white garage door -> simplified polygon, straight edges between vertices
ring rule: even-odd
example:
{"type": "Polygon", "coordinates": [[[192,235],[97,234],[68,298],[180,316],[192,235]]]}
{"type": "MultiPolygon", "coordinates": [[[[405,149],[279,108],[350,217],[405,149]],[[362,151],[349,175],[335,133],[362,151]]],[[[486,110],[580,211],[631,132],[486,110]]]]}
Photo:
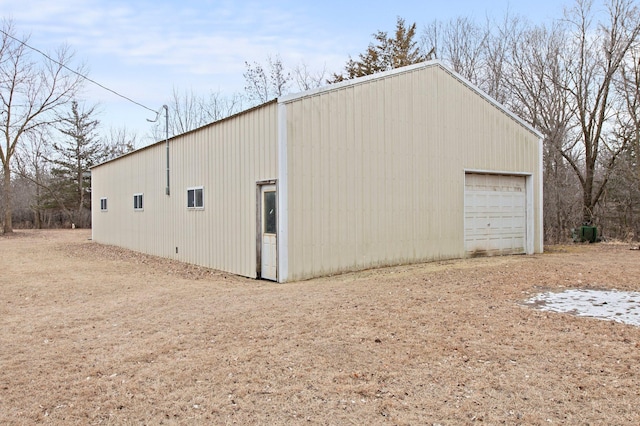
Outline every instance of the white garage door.
{"type": "Polygon", "coordinates": [[[526,253],[526,199],[525,176],[515,176],[476,174],[465,174],[465,250],[470,256],[526,253]]]}

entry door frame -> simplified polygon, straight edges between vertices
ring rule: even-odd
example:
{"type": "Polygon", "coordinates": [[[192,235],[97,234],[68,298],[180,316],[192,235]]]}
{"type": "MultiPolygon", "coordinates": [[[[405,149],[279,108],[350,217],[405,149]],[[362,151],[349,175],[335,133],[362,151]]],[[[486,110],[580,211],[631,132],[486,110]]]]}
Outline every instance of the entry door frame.
{"type": "MultiPolygon", "coordinates": [[[[263,203],[262,197],[264,186],[275,186],[276,202],[276,206],[278,206],[278,196],[279,192],[278,187],[278,183],[276,179],[270,180],[256,181],[256,279],[262,279],[262,258],[263,236],[263,213],[262,209],[263,203]]],[[[276,214],[276,282],[278,281],[279,267],[278,269],[279,259],[279,246],[280,244],[278,236],[280,232],[279,214],[276,214]]]]}

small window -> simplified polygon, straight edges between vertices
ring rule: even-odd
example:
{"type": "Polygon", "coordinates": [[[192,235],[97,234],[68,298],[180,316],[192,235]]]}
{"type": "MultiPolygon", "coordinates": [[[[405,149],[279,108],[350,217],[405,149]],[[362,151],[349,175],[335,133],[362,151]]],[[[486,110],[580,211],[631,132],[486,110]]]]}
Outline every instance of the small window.
{"type": "Polygon", "coordinates": [[[104,197],[100,199],[100,210],[103,211],[107,211],[107,199],[108,198],[104,197]]]}
{"type": "Polygon", "coordinates": [[[143,210],[143,194],[141,193],[137,194],[134,194],[134,210],[143,210]]]}
{"type": "Polygon", "coordinates": [[[275,191],[269,191],[264,193],[264,198],[263,213],[264,217],[263,219],[264,233],[269,234],[277,234],[276,209],[276,195],[275,191]]]}
{"type": "Polygon", "coordinates": [[[187,188],[187,208],[204,208],[203,199],[203,187],[197,187],[195,188],[187,188]]]}

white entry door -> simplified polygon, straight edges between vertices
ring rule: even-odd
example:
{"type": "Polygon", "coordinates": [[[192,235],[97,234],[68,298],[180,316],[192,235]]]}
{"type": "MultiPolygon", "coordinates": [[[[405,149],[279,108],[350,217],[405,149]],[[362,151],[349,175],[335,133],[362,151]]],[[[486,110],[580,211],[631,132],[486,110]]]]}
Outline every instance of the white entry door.
{"type": "Polygon", "coordinates": [[[261,230],[262,234],[261,241],[261,278],[270,280],[277,281],[277,209],[276,185],[261,185],[261,207],[262,211],[261,218],[261,230]]]}
{"type": "Polygon", "coordinates": [[[465,250],[468,256],[506,254],[520,254],[526,252],[527,231],[526,195],[525,176],[477,174],[467,173],[465,177],[465,250]]]}

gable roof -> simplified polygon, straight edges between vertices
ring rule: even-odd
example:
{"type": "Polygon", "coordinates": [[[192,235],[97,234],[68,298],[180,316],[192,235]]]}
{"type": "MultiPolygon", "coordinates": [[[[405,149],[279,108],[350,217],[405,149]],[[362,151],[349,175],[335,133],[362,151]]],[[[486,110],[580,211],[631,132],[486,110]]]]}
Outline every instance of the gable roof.
{"type": "Polygon", "coordinates": [[[441,60],[431,60],[398,68],[383,72],[347,80],[310,90],[281,97],[277,99],[278,103],[284,104],[307,97],[315,96],[316,95],[367,82],[385,78],[391,76],[406,73],[425,68],[438,67],[465,86],[474,92],[541,139],[544,137],[539,131],[535,129],[521,118],[509,110],[502,104],[456,72],[447,67],[441,60]]]}
{"type": "MultiPolygon", "coordinates": [[[[473,84],[456,72],[447,67],[442,61],[436,59],[402,67],[379,73],[356,78],[301,92],[280,97],[259,105],[244,110],[225,118],[215,121],[181,134],[175,135],[170,137],[169,142],[184,135],[199,131],[203,129],[273,103],[284,104],[308,97],[314,96],[367,82],[386,78],[395,75],[406,73],[425,68],[435,67],[439,68],[497,108],[506,115],[535,135],[540,139],[543,139],[543,135],[518,116],[509,110],[502,104],[473,84]]],[[[118,157],[96,165],[90,168],[95,168],[102,165],[144,150],[159,144],[163,144],[167,141],[163,140],[150,144],[118,157]]]]}

